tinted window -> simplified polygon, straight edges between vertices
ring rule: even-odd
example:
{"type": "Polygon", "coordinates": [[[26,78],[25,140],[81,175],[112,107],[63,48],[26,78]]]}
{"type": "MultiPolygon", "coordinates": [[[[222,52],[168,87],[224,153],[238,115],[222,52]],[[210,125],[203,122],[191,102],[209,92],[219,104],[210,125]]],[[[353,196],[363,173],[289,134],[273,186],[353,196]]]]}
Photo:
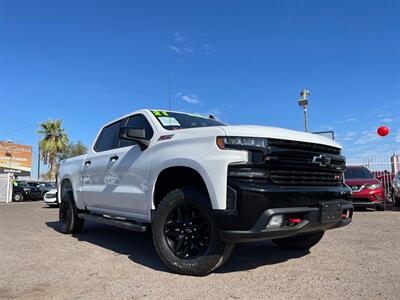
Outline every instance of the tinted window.
{"type": "Polygon", "coordinates": [[[117,137],[119,130],[119,129],[122,125],[124,120],[121,120],[108,126],[104,128],[100,135],[100,136],[97,141],[94,149],[98,152],[109,150],[115,148],[117,137]]]}
{"type": "Polygon", "coordinates": [[[22,181],[16,181],[15,184],[16,185],[20,187],[29,187],[26,182],[22,181]]]}
{"type": "Polygon", "coordinates": [[[164,128],[169,130],[173,130],[191,128],[201,127],[216,126],[225,126],[227,125],[214,119],[201,116],[188,114],[180,113],[165,111],[159,112],[161,111],[151,111],[157,119],[164,128]]]}
{"type": "Polygon", "coordinates": [[[345,172],[345,178],[347,179],[351,179],[368,178],[373,178],[373,176],[369,170],[367,168],[363,167],[358,167],[360,168],[347,168],[345,172]]]}
{"type": "MultiPolygon", "coordinates": [[[[146,139],[150,140],[152,138],[153,134],[153,130],[150,124],[144,115],[140,114],[129,117],[127,122],[126,127],[135,127],[144,128],[145,130],[146,135],[146,139]]],[[[133,141],[125,140],[120,140],[119,145],[119,147],[124,147],[134,145],[138,144],[137,143],[133,141]]]]}

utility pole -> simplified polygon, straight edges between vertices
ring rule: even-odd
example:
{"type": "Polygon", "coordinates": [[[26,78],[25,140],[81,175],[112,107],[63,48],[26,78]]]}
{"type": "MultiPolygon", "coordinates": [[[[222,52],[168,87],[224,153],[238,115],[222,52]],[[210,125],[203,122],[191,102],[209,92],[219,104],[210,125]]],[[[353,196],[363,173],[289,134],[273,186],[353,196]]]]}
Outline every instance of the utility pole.
{"type": "Polygon", "coordinates": [[[299,106],[303,107],[304,113],[304,131],[307,132],[308,132],[308,111],[307,109],[308,105],[308,101],[307,97],[310,96],[310,91],[306,89],[303,89],[300,94],[301,98],[302,97],[298,102],[299,106]]]}

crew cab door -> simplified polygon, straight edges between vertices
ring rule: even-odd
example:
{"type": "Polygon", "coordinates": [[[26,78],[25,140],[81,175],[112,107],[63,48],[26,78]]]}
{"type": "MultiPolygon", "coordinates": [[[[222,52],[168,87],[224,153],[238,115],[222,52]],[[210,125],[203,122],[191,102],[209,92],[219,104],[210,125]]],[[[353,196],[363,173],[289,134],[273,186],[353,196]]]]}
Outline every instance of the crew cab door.
{"type": "Polygon", "coordinates": [[[120,216],[133,217],[139,217],[147,214],[148,206],[147,200],[148,188],[148,180],[151,160],[146,149],[142,149],[136,142],[123,140],[118,137],[119,129],[123,126],[146,128],[146,134],[150,139],[153,135],[153,130],[145,115],[138,114],[114,123],[104,128],[99,137],[94,148],[87,156],[83,170],[82,189],[83,200],[88,208],[94,212],[115,214],[120,216]]]}

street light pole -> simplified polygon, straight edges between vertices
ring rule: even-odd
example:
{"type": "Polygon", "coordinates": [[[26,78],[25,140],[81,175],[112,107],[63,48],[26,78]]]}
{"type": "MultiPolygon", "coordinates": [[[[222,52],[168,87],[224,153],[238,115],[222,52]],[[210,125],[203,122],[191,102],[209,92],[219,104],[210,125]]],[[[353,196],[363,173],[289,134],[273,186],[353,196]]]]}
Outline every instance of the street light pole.
{"type": "Polygon", "coordinates": [[[310,91],[306,89],[303,89],[300,94],[301,98],[302,97],[298,102],[299,106],[303,107],[304,113],[304,131],[307,132],[308,132],[308,98],[306,97],[310,96],[310,91]]]}
{"type": "Polygon", "coordinates": [[[304,109],[304,128],[305,132],[308,132],[308,115],[307,106],[305,106],[304,109]]]}

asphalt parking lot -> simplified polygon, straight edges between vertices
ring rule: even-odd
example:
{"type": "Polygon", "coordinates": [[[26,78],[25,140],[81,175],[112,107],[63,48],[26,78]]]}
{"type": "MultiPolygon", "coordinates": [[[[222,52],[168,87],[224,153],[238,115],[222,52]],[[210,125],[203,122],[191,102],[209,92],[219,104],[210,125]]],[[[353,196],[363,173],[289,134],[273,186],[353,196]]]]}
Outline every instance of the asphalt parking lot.
{"type": "Polygon", "coordinates": [[[347,227],[328,232],[320,243],[309,252],[280,250],[267,242],[238,245],[231,259],[213,274],[200,278],[177,275],[169,272],[160,261],[154,250],[150,233],[142,234],[93,223],[86,223],[84,232],[74,236],[62,235],[57,230],[58,209],[44,208],[41,202],[26,202],[22,203],[0,204],[0,298],[58,299],[99,298],[193,299],[257,299],[320,298],[398,299],[400,292],[400,211],[364,211],[355,213],[353,224],[347,227]]]}

